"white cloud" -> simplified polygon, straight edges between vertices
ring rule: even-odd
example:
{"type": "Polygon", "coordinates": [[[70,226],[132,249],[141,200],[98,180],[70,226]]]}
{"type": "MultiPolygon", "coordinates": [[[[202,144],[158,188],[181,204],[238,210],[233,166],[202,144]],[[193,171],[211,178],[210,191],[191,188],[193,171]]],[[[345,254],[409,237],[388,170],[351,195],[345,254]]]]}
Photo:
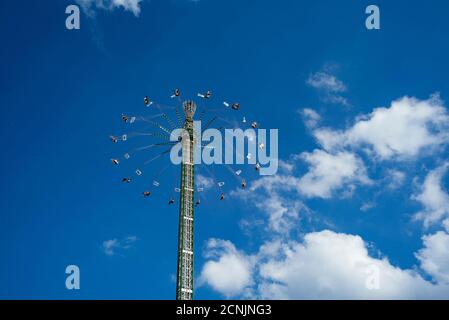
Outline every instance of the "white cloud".
{"type": "Polygon", "coordinates": [[[218,239],[210,239],[207,244],[205,253],[205,257],[211,259],[204,264],[199,280],[199,285],[207,284],[212,288],[227,297],[243,294],[246,288],[252,285],[252,280],[253,265],[251,257],[237,250],[231,242],[218,239]]]}
{"type": "Polygon", "coordinates": [[[314,198],[330,198],[339,190],[344,197],[351,196],[357,185],[369,185],[373,182],[367,177],[365,168],[362,161],[352,153],[346,152],[339,152],[332,154],[322,150],[316,150],[311,153],[304,153],[293,158],[281,172],[273,176],[265,176],[253,181],[247,190],[238,189],[232,192],[231,196],[236,196],[257,208],[268,217],[268,230],[285,235],[297,226],[297,222],[306,216],[310,217],[310,210],[299,197],[314,198]],[[294,161],[303,160],[309,165],[308,172],[301,177],[297,177],[293,171],[295,165],[294,161]]]}
{"type": "Polygon", "coordinates": [[[293,242],[284,246],[277,257],[271,257],[260,265],[260,273],[262,280],[258,290],[260,297],[271,299],[275,298],[298,299],[302,298],[313,299],[399,299],[432,297],[440,292],[449,293],[449,287],[442,288],[435,286],[421,278],[417,273],[411,270],[405,270],[392,266],[386,258],[374,258],[369,255],[365,242],[358,236],[337,233],[330,231],[319,232],[306,234],[303,243],[293,242]],[[378,271],[379,280],[377,289],[368,286],[371,276],[375,275],[372,270],[378,271]]]}
{"type": "Polygon", "coordinates": [[[195,177],[196,181],[197,187],[202,188],[205,190],[207,190],[214,186],[214,181],[212,178],[204,176],[200,174],[199,174],[195,177]]]}
{"type": "MultiPolygon", "coordinates": [[[[281,192],[295,192],[296,194],[308,197],[330,198],[334,192],[343,189],[352,191],[357,184],[369,185],[373,182],[367,176],[365,167],[362,161],[355,154],[343,151],[332,154],[322,150],[317,149],[310,153],[306,152],[294,157],[294,160],[301,160],[305,162],[309,165],[308,172],[300,178],[297,177],[290,171],[280,174],[260,178],[252,183],[249,191],[256,193],[260,190],[265,191],[271,197],[276,195],[275,200],[281,199],[281,192]]],[[[242,198],[246,197],[248,193],[243,193],[242,198]]]]}
{"type": "Polygon", "coordinates": [[[298,112],[303,118],[306,127],[311,128],[315,128],[321,119],[321,117],[315,110],[307,108],[300,110],[298,110],[298,112]]]}
{"type": "Polygon", "coordinates": [[[323,101],[327,103],[334,104],[339,104],[345,106],[349,106],[350,104],[348,100],[340,94],[347,91],[346,85],[335,76],[331,72],[330,68],[325,68],[325,70],[314,73],[310,75],[306,82],[310,86],[317,90],[320,94],[323,101]]]}
{"type": "Polygon", "coordinates": [[[443,225],[447,232],[449,233],[449,219],[447,219],[443,221],[443,225]]]}
{"type": "Polygon", "coordinates": [[[406,176],[407,175],[403,172],[395,169],[391,169],[387,170],[387,177],[389,181],[387,188],[390,190],[395,190],[401,187],[404,183],[406,176]]]}
{"type": "Polygon", "coordinates": [[[307,208],[300,200],[293,197],[286,197],[281,194],[285,192],[298,192],[298,179],[291,175],[283,175],[279,174],[274,176],[266,176],[254,181],[248,190],[238,190],[231,193],[231,195],[236,196],[250,203],[268,216],[268,230],[280,233],[288,233],[295,225],[299,218],[300,212],[306,212],[307,208]]]}
{"type": "MultiPolygon", "coordinates": [[[[217,251],[212,245],[213,258],[206,262],[201,274],[203,282],[227,297],[250,297],[270,299],[388,299],[449,298],[449,209],[449,196],[442,186],[442,178],[449,167],[447,163],[428,174],[422,187],[412,198],[423,205],[423,210],[415,215],[427,225],[441,221],[447,232],[442,231],[423,237],[423,248],[415,254],[419,265],[402,268],[395,266],[385,257],[374,256],[368,252],[368,246],[360,236],[333,232],[329,230],[304,234],[301,240],[293,239],[290,231],[298,227],[298,222],[309,210],[300,197],[330,198],[339,192],[349,194],[359,185],[369,185],[374,184],[367,175],[364,163],[357,154],[361,151],[378,160],[408,160],[439,148],[448,142],[449,117],[442,101],[436,94],[426,100],[404,97],[392,102],[389,107],[374,109],[371,113],[358,117],[353,125],[346,129],[341,130],[319,127],[321,118],[313,109],[305,109],[300,112],[306,125],[324,149],[305,152],[293,158],[278,175],[260,178],[252,183],[246,194],[239,190],[233,194],[245,197],[267,216],[268,241],[252,255],[237,249],[230,241],[219,240],[222,249],[217,251]],[[372,270],[377,270],[379,275],[379,288],[371,290],[367,285],[372,270]],[[303,176],[295,176],[294,171],[298,160],[304,161],[309,167],[303,176]],[[237,277],[222,276],[224,270],[229,269],[230,264],[235,264],[237,277]],[[428,276],[432,277],[432,281],[426,280],[428,276]]],[[[345,92],[346,86],[329,73],[318,74],[309,78],[308,85],[330,94],[345,92]]],[[[387,190],[396,190],[404,184],[406,173],[393,168],[385,169],[386,175],[381,184],[387,190]]],[[[370,210],[377,202],[365,201],[360,210],[370,210]]]]}
{"type": "Polygon", "coordinates": [[[286,233],[295,227],[296,223],[299,218],[299,214],[302,210],[306,210],[305,206],[301,201],[297,200],[291,200],[281,196],[275,193],[271,196],[256,202],[255,204],[258,209],[264,211],[268,214],[269,218],[269,228],[274,231],[282,233],[286,233]]]}
{"type": "Polygon", "coordinates": [[[427,175],[421,188],[418,194],[413,194],[412,199],[421,203],[423,207],[423,210],[414,215],[417,220],[422,220],[426,227],[440,221],[449,215],[449,196],[442,186],[442,179],[449,167],[449,162],[448,162],[432,171],[427,175]]]}
{"type": "Polygon", "coordinates": [[[117,239],[110,239],[112,240],[107,240],[103,241],[102,247],[105,254],[110,256],[114,255],[114,249],[117,247],[118,241],[117,239]]]}
{"type": "Polygon", "coordinates": [[[324,149],[329,151],[337,149],[343,149],[346,138],[345,133],[341,131],[337,131],[329,128],[318,128],[313,131],[314,136],[317,141],[324,149]]]}
{"type": "MultiPolygon", "coordinates": [[[[212,288],[228,297],[251,297],[269,299],[432,299],[449,297],[449,202],[449,197],[442,186],[442,178],[449,167],[448,163],[429,173],[418,193],[412,197],[421,203],[424,209],[415,216],[428,224],[442,222],[447,232],[442,231],[423,237],[423,248],[416,253],[419,265],[402,268],[395,266],[385,257],[370,254],[368,246],[360,236],[333,232],[329,230],[304,234],[301,240],[294,239],[288,231],[298,226],[298,221],[308,209],[299,196],[326,198],[332,197],[338,191],[350,194],[357,185],[369,185],[373,183],[366,174],[365,165],[357,153],[363,151],[377,160],[406,160],[421,156],[424,152],[437,149],[449,141],[448,131],[449,121],[446,109],[438,96],[434,95],[427,100],[405,97],[392,102],[389,108],[378,108],[369,114],[357,118],[354,125],[344,130],[335,130],[319,127],[320,116],[311,109],[301,112],[305,122],[324,149],[304,153],[292,159],[304,161],[308,166],[308,171],[302,176],[295,176],[296,162],[288,162],[289,166],[276,176],[262,177],[252,183],[247,198],[268,217],[269,240],[253,254],[242,252],[227,240],[227,246],[233,249],[215,255],[213,262],[214,269],[221,272],[221,257],[237,251],[238,265],[246,266],[241,273],[250,276],[232,286],[233,290],[227,290],[225,282],[212,288]],[[370,289],[367,285],[373,270],[378,270],[379,289],[370,289]],[[432,277],[432,281],[426,280],[428,276],[432,277]]],[[[385,170],[387,176],[381,181],[386,190],[396,190],[404,184],[406,173],[393,168],[385,170]]],[[[335,79],[322,80],[319,75],[309,84],[317,88],[321,86],[329,92],[345,92],[335,79]]],[[[207,284],[227,280],[217,272],[209,272],[207,284]]],[[[366,210],[373,206],[376,202],[365,202],[361,209],[366,210]]]]}
{"type": "Polygon", "coordinates": [[[449,287],[442,284],[434,284],[425,280],[414,270],[396,268],[385,258],[375,258],[369,255],[366,243],[358,236],[327,231],[310,233],[306,234],[302,242],[273,240],[261,246],[257,255],[250,256],[237,251],[231,243],[227,241],[227,246],[232,248],[231,252],[238,252],[238,265],[248,266],[243,273],[245,275],[237,286],[235,279],[224,272],[229,266],[229,262],[222,264],[220,258],[228,255],[227,251],[220,255],[215,262],[213,272],[208,271],[208,284],[219,282],[220,284],[212,287],[217,291],[227,296],[240,297],[242,294],[264,299],[405,299],[428,298],[443,298],[449,295],[449,287]],[[228,290],[228,285],[224,281],[230,281],[233,290],[228,290]],[[374,287],[372,279],[378,275],[378,282],[374,281],[374,287]],[[247,277],[252,274],[252,280],[247,277]],[[246,263],[242,260],[248,259],[246,263]]]}
{"type": "MultiPolygon", "coordinates": [[[[306,152],[293,158],[294,162],[302,159],[308,166],[308,171],[302,176],[295,176],[293,170],[297,164],[290,160],[288,169],[274,176],[260,178],[251,184],[248,198],[267,215],[271,240],[262,245],[256,254],[248,254],[238,250],[229,242],[239,257],[239,265],[245,265],[252,278],[239,282],[246,284],[232,287],[242,290],[221,290],[227,286],[223,283],[213,288],[229,297],[251,297],[269,299],[422,299],[448,298],[449,294],[449,234],[442,231],[423,237],[423,248],[416,253],[419,265],[404,269],[392,265],[386,257],[372,256],[368,250],[368,246],[360,236],[327,231],[306,233],[300,241],[293,239],[288,231],[296,227],[307,207],[297,196],[328,198],[340,191],[351,193],[358,184],[369,185],[373,183],[367,175],[363,161],[355,153],[362,150],[381,160],[403,160],[419,156],[422,152],[440,147],[447,142],[448,114],[439,97],[433,96],[426,101],[405,97],[393,102],[389,108],[378,108],[368,115],[357,118],[355,124],[347,130],[336,131],[328,128],[319,128],[319,117],[313,112],[302,113],[307,126],[312,129],[316,138],[325,149],[306,152]],[[373,269],[378,271],[379,279],[379,289],[370,289],[367,285],[373,269]],[[428,281],[421,274],[432,277],[432,281],[428,281]]],[[[442,178],[449,167],[447,163],[428,174],[422,187],[413,198],[421,203],[424,208],[416,217],[423,220],[426,225],[440,221],[449,233],[449,196],[442,187],[442,178]]],[[[386,169],[387,174],[382,185],[389,190],[399,189],[403,184],[407,174],[394,168],[386,169]]],[[[220,274],[208,272],[208,285],[220,274]]],[[[366,210],[373,206],[375,202],[365,202],[361,209],[366,210]]],[[[220,270],[220,254],[214,260],[216,270],[220,270]]]]}
{"type": "Polygon", "coordinates": [[[344,83],[338,79],[333,75],[329,73],[324,71],[320,71],[310,75],[306,82],[307,84],[316,89],[323,90],[329,92],[336,93],[345,92],[347,89],[344,83]]]}
{"type": "Polygon", "coordinates": [[[293,163],[279,159],[279,163],[278,163],[280,171],[282,171],[287,173],[291,173],[293,170],[295,166],[293,163]]]}
{"type": "Polygon", "coordinates": [[[417,259],[421,262],[421,268],[435,280],[439,283],[444,283],[449,284],[449,234],[443,231],[439,231],[434,234],[425,236],[423,238],[424,247],[416,254],[417,259]]]}
{"type": "Polygon", "coordinates": [[[419,100],[415,98],[404,97],[393,102],[389,108],[377,108],[370,114],[360,117],[352,127],[344,131],[337,131],[327,128],[319,128],[314,131],[314,135],[318,142],[327,150],[340,149],[346,147],[367,147],[369,151],[373,153],[382,160],[394,158],[410,158],[418,156],[421,151],[431,149],[447,143],[449,139],[448,131],[449,123],[449,118],[447,111],[438,95],[434,95],[426,100],[419,100]]]}
{"type": "Polygon", "coordinates": [[[83,9],[87,15],[92,16],[95,14],[95,9],[109,10],[110,11],[116,8],[122,8],[126,11],[131,11],[137,17],[140,13],[140,3],[143,0],[75,0],[83,9]]]}
{"type": "Polygon", "coordinates": [[[365,202],[367,203],[363,203],[361,207],[360,206],[360,210],[363,212],[366,212],[376,207],[376,203],[372,202],[365,202]]]}
{"type": "Polygon", "coordinates": [[[323,98],[324,102],[332,104],[335,104],[345,106],[350,106],[350,103],[348,99],[342,96],[333,94],[329,94],[323,98]]]}
{"type": "Polygon", "coordinates": [[[298,181],[299,192],[307,197],[313,197],[330,198],[335,190],[340,189],[343,185],[352,189],[356,183],[365,184],[371,184],[371,180],[367,177],[365,168],[363,163],[355,154],[347,152],[339,152],[332,154],[322,150],[316,150],[311,153],[303,153],[299,157],[309,164],[309,171],[302,177],[298,181]]]}
{"type": "Polygon", "coordinates": [[[109,256],[113,256],[114,255],[119,251],[121,251],[129,249],[133,246],[137,239],[137,237],[135,236],[129,236],[119,240],[115,238],[113,239],[103,241],[102,245],[102,249],[105,254],[109,256]]]}

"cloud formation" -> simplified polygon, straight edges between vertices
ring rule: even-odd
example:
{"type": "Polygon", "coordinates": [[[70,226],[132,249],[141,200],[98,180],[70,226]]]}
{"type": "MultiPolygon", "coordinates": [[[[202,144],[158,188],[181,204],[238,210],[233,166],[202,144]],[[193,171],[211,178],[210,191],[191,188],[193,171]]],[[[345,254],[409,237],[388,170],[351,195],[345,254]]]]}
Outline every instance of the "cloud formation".
{"type": "Polygon", "coordinates": [[[449,162],[448,162],[428,173],[423,184],[420,188],[419,193],[412,195],[412,199],[421,203],[423,210],[415,214],[415,219],[422,220],[426,228],[427,227],[436,223],[449,216],[449,196],[442,186],[442,180],[449,167],[449,162]]]}
{"type": "Polygon", "coordinates": [[[129,236],[122,239],[118,239],[116,238],[108,240],[103,241],[102,246],[102,250],[106,255],[111,256],[112,256],[118,253],[131,248],[134,244],[136,242],[137,238],[136,236],[129,236]]]}
{"type": "Polygon", "coordinates": [[[347,91],[347,86],[332,73],[332,68],[326,67],[324,70],[311,74],[306,81],[306,84],[313,88],[317,90],[320,95],[321,100],[326,103],[343,105],[344,106],[349,106],[350,104],[348,100],[340,94],[347,91]]]}
{"type": "Polygon", "coordinates": [[[95,9],[106,10],[111,11],[117,8],[122,8],[126,11],[132,12],[135,16],[139,16],[141,10],[140,5],[143,0],[75,0],[82,8],[86,14],[90,16],[95,16],[95,9]]]}
{"type": "Polygon", "coordinates": [[[244,294],[245,290],[253,283],[252,275],[253,263],[252,258],[237,250],[235,246],[229,241],[217,239],[209,239],[206,246],[205,257],[210,259],[204,265],[199,280],[199,285],[207,284],[212,288],[227,297],[230,297],[244,294]]]}
{"type": "Polygon", "coordinates": [[[422,238],[424,246],[416,255],[417,259],[421,262],[421,267],[427,274],[431,275],[434,280],[439,283],[449,284],[449,234],[443,230],[431,235],[427,235],[422,238]]]}
{"type": "MultiPolygon", "coordinates": [[[[405,269],[394,265],[384,256],[370,253],[370,246],[360,236],[327,230],[307,233],[295,236],[289,231],[299,228],[298,221],[311,210],[302,202],[308,198],[330,198],[338,194],[350,196],[358,185],[375,185],[367,173],[361,154],[369,155],[367,161],[377,164],[389,162],[383,173],[387,175],[378,181],[390,192],[403,186],[406,178],[406,173],[394,166],[400,162],[414,160],[438,150],[448,143],[449,118],[445,106],[437,94],[425,100],[407,97],[393,101],[389,107],[375,109],[370,113],[356,118],[354,124],[343,131],[320,127],[321,116],[312,109],[304,109],[300,114],[322,148],[294,156],[288,161],[283,162],[280,172],[275,176],[262,177],[252,183],[246,195],[267,218],[268,240],[253,253],[247,253],[238,249],[229,241],[215,240],[226,244],[227,249],[215,254],[205,263],[218,271],[228,269],[221,261],[237,261],[236,278],[229,274],[219,280],[220,274],[203,268],[201,274],[204,284],[210,286],[227,297],[273,299],[446,299],[449,295],[449,197],[444,189],[442,180],[449,167],[447,162],[428,173],[412,198],[423,206],[423,210],[416,214],[415,218],[423,221],[425,226],[442,227],[446,229],[422,237],[422,248],[415,253],[418,264],[405,269]],[[306,173],[298,176],[295,172],[300,162],[307,165],[306,173]],[[232,291],[224,283],[216,284],[225,279],[232,279],[232,291]]],[[[344,88],[334,79],[323,81],[321,76],[314,79],[313,85],[340,92],[344,88]]],[[[376,202],[365,202],[361,208],[366,211],[375,206],[376,202]]],[[[240,195],[242,191],[236,191],[234,195],[240,195]]]]}
{"type": "Polygon", "coordinates": [[[426,100],[421,100],[414,98],[404,97],[392,102],[390,107],[383,107],[375,109],[372,113],[359,117],[353,126],[346,130],[335,130],[328,128],[317,128],[313,133],[319,144],[326,150],[336,150],[344,148],[361,148],[381,160],[394,159],[409,159],[417,156],[423,151],[428,151],[448,143],[449,139],[448,131],[449,127],[449,117],[442,101],[437,94],[426,100]]]}
{"type": "Polygon", "coordinates": [[[306,152],[295,156],[288,162],[284,162],[278,175],[262,177],[252,182],[248,190],[236,190],[230,194],[251,203],[268,217],[268,227],[271,231],[286,233],[295,227],[299,219],[310,213],[309,208],[304,204],[303,199],[310,198],[317,198],[328,199],[338,193],[341,197],[350,197],[358,185],[370,185],[374,182],[367,176],[364,164],[355,154],[348,152],[339,152],[333,154],[317,149],[310,153],[306,152]],[[308,164],[308,171],[302,176],[295,174],[294,169],[299,161],[308,164]]]}
{"type": "Polygon", "coordinates": [[[298,110],[298,112],[303,118],[303,120],[307,128],[312,129],[316,127],[321,119],[321,116],[314,110],[309,108],[305,108],[301,110],[298,110]]]}
{"type": "Polygon", "coordinates": [[[307,197],[330,198],[335,190],[339,189],[344,185],[350,193],[354,189],[356,183],[363,184],[371,184],[370,180],[367,176],[363,162],[354,154],[349,152],[339,152],[332,154],[322,150],[317,149],[310,153],[302,153],[299,158],[309,165],[309,171],[298,180],[298,188],[300,193],[307,197]]]}
{"type": "Polygon", "coordinates": [[[289,193],[297,194],[298,190],[298,178],[288,174],[280,174],[273,176],[265,176],[253,182],[248,191],[238,190],[230,194],[237,197],[254,205],[258,209],[265,214],[268,219],[268,223],[267,227],[270,232],[283,233],[288,233],[291,229],[295,227],[296,223],[300,217],[300,213],[306,213],[308,209],[301,200],[294,197],[287,197],[282,194],[289,193]]]}
{"type": "Polygon", "coordinates": [[[224,242],[230,250],[225,250],[206,263],[201,273],[204,282],[227,297],[249,297],[263,299],[394,299],[445,298],[449,293],[449,286],[443,283],[434,284],[424,279],[414,270],[395,267],[385,258],[372,257],[364,240],[358,236],[325,230],[306,234],[302,241],[294,241],[272,240],[261,246],[257,254],[249,255],[237,250],[233,244],[228,241],[224,242]],[[237,268],[230,268],[230,261],[236,262],[237,268]],[[226,279],[230,279],[231,285],[225,284],[226,279]],[[212,273],[210,267],[214,266],[212,273]]]}
{"type": "Polygon", "coordinates": [[[207,190],[213,187],[214,183],[214,181],[212,178],[199,174],[195,176],[197,187],[202,188],[205,190],[207,190]]]}

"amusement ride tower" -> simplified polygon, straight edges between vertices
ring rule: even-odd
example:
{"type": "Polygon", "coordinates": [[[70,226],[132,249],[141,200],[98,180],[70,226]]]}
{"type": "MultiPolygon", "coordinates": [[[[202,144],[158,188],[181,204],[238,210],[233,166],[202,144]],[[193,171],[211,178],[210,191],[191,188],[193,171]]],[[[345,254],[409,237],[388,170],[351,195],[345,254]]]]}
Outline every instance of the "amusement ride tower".
{"type": "Polygon", "coordinates": [[[193,294],[194,250],[194,192],[195,188],[194,179],[194,158],[195,140],[193,116],[194,116],[196,109],[195,103],[191,101],[185,101],[183,104],[183,110],[185,115],[184,132],[182,136],[182,153],[181,176],[180,198],[179,217],[178,252],[177,265],[177,275],[176,300],[193,300],[193,294]]]}

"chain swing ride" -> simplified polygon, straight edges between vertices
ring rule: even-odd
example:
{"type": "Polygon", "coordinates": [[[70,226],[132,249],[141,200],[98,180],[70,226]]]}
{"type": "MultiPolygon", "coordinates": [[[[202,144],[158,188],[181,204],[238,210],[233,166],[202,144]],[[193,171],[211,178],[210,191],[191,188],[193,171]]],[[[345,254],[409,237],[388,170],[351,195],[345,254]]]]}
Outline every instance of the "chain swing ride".
{"type": "MultiPolygon", "coordinates": [[[[143,100],[144,107],[152,114],[145,116],[130,116],[122,114],[121,119],[124,123],[132,125],[142,123],[146,125],[143,130],[130,132],[117,136],[111,134],[110,139],[113,143],[127,142],[133,138],[141,137],[157,139],[150,144],[134,148],[119,158],[112,158],[111,163],[115,166],[119,166],[122,161],[127,161],[139,154],[146,154],[154,150],[158,150],[156,154],[152,154],[150,158],[144,161],[134,172],[134,177],[130,176],[123,177],[121,181],[126,184],[132,183],[135,178],[146,175],[147,170],[141,169],[151,164],[151,168],[156,168],[155,162],[161,162],[164,156],[169,155],[175,146],[180,146],[182,151],[181,176],[176,179],[172,187],[173,192],[179,193],[179,217],[176,300],[193,300],[194,278],[193,266],[194,250],[193,240],[194,208],[200,206],[203,192],[212,185],[219,193],[218,199],[222,202],[226,198],[224,190],[225,182],[218,181],[213,168],[209,169],[206,164],[195,167],[194,152],[197,142],[201,149],[208,148],[199,138],[201,133],[210,128],[219,120],[232,125],[239,123],[227,120],[225,116],[221,116],[211,112],[235,112],[240,110],[240,104],[224,102],[222,108],[210,109],[205,105],[212,97],[212,92],[209,90],[204,93],[198,93],[198,97],[201,102],[199,115],[196,121],[202,121],[205,116],[211,116],[200,133],[195,131],[194,122],[194,117],[197,111],[197,104],[190,100],[182,101],[180,89],[175,89],[170,98],[175,102],[175,106],[168,106],[156,103],[146,95],[143,100]],[[170,136],[173,130],[182,128],[188,137],[179,136],[178,141],[170,141],[170,136]],[[201,175],[197,174],[199,167],[205,168],[201,175]],[[175,121],[169,116],[169,112],[176,115],[175,121]],[[199,180],[196,186],[195,180],[199,180]]],[[[142,191],[142,196],[147,199],[153,194],[153,190],[161,188],[165,184],[158,179],[171,167],[176,167],[169,161],[153,172],[150,186],[142,191]]],[[[236,170],[229,164],[223,164],[236,180],[242,189],[246,189],[247,185],[241,169],[236,170]]],[[[241,121],[244,125],[250,124],[250,128],[257,129],[259,124],[255,121],[249,123],[244,116],[241,121]]],[[[174,205],[176,201],[172,193],[168,200],[168,206],[174,205]]],[[[256,162],[255,171],[259,171],[260,165],[256,162]]],[[[252,155],[248,153],[245,158],[251,159],[252,155]]],[[[264,148],[263,144],[259,144],[259,148],[264,148]]],[[[224,130],[222,125],[218,130],[224,130]]]]}

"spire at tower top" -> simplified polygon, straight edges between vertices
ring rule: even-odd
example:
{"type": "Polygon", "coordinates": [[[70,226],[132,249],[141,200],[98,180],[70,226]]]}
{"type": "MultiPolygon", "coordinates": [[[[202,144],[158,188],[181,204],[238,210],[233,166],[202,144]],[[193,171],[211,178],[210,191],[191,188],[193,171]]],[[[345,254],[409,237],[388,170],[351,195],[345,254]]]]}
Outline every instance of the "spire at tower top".
{"type": "Polygon", "coordinates": [[[183,103],[183,108],[186,118],[190,120],[192,119],[196,111],[196,104],[192,101],[188,100],[183,103]]]}

